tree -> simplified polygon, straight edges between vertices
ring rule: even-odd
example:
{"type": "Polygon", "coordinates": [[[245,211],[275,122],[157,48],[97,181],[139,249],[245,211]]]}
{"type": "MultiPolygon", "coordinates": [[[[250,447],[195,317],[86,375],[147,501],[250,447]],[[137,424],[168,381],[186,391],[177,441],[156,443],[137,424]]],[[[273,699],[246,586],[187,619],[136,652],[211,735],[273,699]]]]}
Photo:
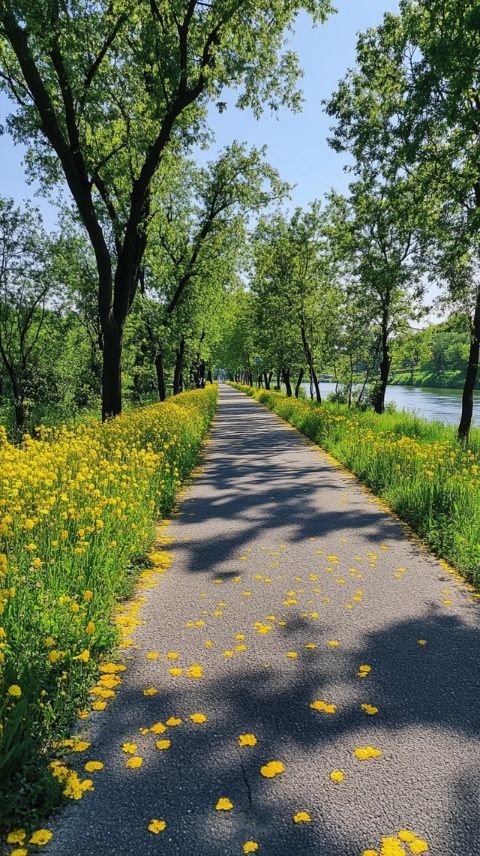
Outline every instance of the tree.
{"type": "Polygon", "coordinates": [[[421,313],[420,299],[424,290],[419,249],[415,236],[415,192],[409,181],[400,179],[387,185],[374,176],[350,184],[351,197],[347,200],[331,195],[332,210],[337,209],[332,221],[335,225],[332,237],[343,250],[351,271],[351,277],[348,289],[352,300],[360,307],[364,306],[377,328],[379,376],[373,399],[375,411],[380,414],[384,411],[385,394],[391,366],[391,339],[404,324],[421,313]]]}
{"type": "MultiPolygon", "coordinates": [[[[212,287],[221,290],[232,280],[242,255],[245,238],[245,219],[286,193],[286,186],[279,179],[277,172],[264,161],[264,150],[252,149],[248,152],[244,144],[234,143],[220,154],[217,160],[197,169],[193,163],[181,161],[170,171],[168,193],[161,188],[155,200],[156,213],[150,231],[151,240],[146,256],[146,294],[160,302],[159,310],[149,310],[148,327],[150,338],[156,340],[155,360],[160,398],[166,395],[164,371],[166,338],[173,324],[179,328],[178,315],[182,316],[184,325],[193,329],[193,313],[212,301],[212,287]]],[[[183,360],[184,349],[180,335],[178,357],[183,360]]]]}
{"type": "Polygon", "coordinates": [[[53,276],[52,245],[44,230],[38,210],[26,205],[23,211],[10,199],[0,198],[0,359],[9,382],[14,409],[17,433],[21,436],[25,428],[27,400],[32,393],[34,386],[36,361],[41,340],[40,335],[48,313],[58,301],[58,284],[53,276]]]}
{"type": "Polygon", "coordinates": [[[103,417],[121,412],[121,356],[125,321],[134,300],[147,241],[148,224],[151,213],[151,188],[169,148],[186,146],[203,132],[207,102],[219,98],[225,85],[240,87],[239,105],[251,104],[258,113],[266,103],[274,108],[282,103],[298,106],[299,98],[294,86],[298,71],[295,55],[282,51],[284,32],[302,7],[321,22],[331,9],[328,0],[300,0],[285,4],[282,0],[212,0],[208,4],[197,0],[129,0],[65,3],[58,0],[0,0],[1,53],[1,82],[18,110],[8,121],[15,138],[29,144],[28,162],[47,187],[65,179],[95,254],[98,279],[98,303],[103,343],[103,417]]]}
{"type": "MultiPolygon", "coordinates": [[[[317,374],[318,363],[325,351],[325,338],[336,292],[334,284],[331,260],[323,231],[323,222],[319,204],[314,202],[308,210],[296,209],[289,221],[281,215],[261,221],[256,232],[254,248],[255,268],[252,288],[257,297],[259,328],[265,336],[267,330],[271,331],[272,339],[281,350],[283,363],[289,359],[289,371],[295,363],[301,371],[306,364],[315,392],[317,401],[322,401],[317,374]]],[[[280,365],[288,392],[290,388],[290,377],[286,377],[287,367],[280,365]]]]}
{"type": "Polygon", "coordinates": [[[214,348],[213,359],[218,369],[225,371],[236,381],[252,384],[253,380],[253,370],[258,354],[256,350],[254,298],[250,291],[246,291],[244,285],[238,280],[226,295],[222,322],[222,336],[214,348]]]}
{"type": "MultiPolygon", "coordinates": [[[[338,120],[333,141],[334,148],[350,151],[354,155],[356,168],[365,163],[372,165],[387,177],[391,171],[401,168],[414,177],[424,201],[422,231],[431,240],[436,234],[437,222],[448,221],[454,226],[459,261],[465,258],[466,245],[473,244],[473,255],[476,257],[480,222],[480,180],[478,152],[480,125],[480,92],[478,78],[478,60],[480,45],[480,7],[476,0],[402,0],[400,15],[387,14],[382,25],[359,38],[357,49],[357,66],[340,85],[327,108],[338,120]]],[[[463,441],[468,437],[473,411],[473,391],[477,377],[480,346],[480,289],[471,279],[470,350],[464,386],[459,436],[463,441]]],[[[438,246],[441,256],[444,231],[440,226],[438,246]]]]}

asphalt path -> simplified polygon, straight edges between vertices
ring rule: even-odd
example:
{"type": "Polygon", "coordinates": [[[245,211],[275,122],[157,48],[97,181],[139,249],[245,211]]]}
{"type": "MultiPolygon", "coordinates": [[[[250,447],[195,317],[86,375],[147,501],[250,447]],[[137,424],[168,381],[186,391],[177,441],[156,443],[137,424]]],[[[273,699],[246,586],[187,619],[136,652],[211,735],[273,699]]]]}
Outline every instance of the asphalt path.
{"type": "Polygon", "coordinates": [[[480,662],[479,605],[471,591],[414,540],[354,479],[265,408],[233,389],[221,386],[219,407],[201,471],[187,491],[169,529],[175,561],[158,585],[147,590],[133,646],[125,651],[126,670],[117,697],[104,712],[92,713],[79,729],[92,745],[75,759],[77,769],[92,758],[104,762],[104,770],[93,774],[95,790],[67,806],[50,826],[55,836],[41,851],[49,856],[154,856],[229,856],[253,851],[265,856],[351,856],[429,852],[435,856],[478,856],[480,852],[480,662]],[[141,767],[127,768],[128,755],[121,746],[135,742],[141,767]],[[183,720],[160,735],[145,730],[172,717],[183,720]],[[147,829],[152,819],[165,821],[166,828],[156,834],[147,829]],[[215,807],[225,797],[234,807],[222,811],[215,807]],[[260,770],[274,760],[266,772],[284,771],[266,778],[260,770]],[[245,740],[256,745],[239,745],[239,735],[254,735],[245,740]],[[156,748],[157,740],[171,740],[169,748],[156,748]],[[194,713],[204,714],[206,722],[191,721],[194,713]],[[159,692],[144,696],[150,686],[159,692]]]}

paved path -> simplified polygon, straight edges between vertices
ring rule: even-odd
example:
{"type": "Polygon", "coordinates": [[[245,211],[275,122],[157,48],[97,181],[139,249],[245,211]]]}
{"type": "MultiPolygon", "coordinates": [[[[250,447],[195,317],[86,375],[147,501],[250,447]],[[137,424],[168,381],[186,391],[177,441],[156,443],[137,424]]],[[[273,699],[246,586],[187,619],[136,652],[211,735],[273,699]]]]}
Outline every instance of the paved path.
{"type": "MultiPolygon", "coordinates": [[[[408,540],[400,526],[380,509],[357,483],[259,404],[224,386],[203,472],[188,491],[170,530],[176,560],[159,587],[149,591],[124,682],[108,711],[92,715],[85,725],[93,746],[83,757],[104,760],[105,770],[95,774],[95,792],[68,806],[55,826],[53,843],[42,850],[50,856],[122,856],[127,854],[187,856],[236,856],[246,841],[258,842],[260,856],[361,856],[364,850],[380,850],[380,839],[406,828],[428,842],[432,856],[478,856],[480,852],[480,712],[478,604],[435,560],[408,540]],[[185,720],[161,736],[172,740],[169,750],[155,749],[155,734],[141,735],[137,730],[174,715],[185,720]],[[138,769],[126,769],[122,742],[135,741],[144,764],[138,769]],[[203,678],[171,677],[168,668],[201,664],[203,678]],[[285,773],[265,779],[258,770],[271,760],[283,762],[285,773]],[[352,751],[367,745],[381,750],[381,757],[358,761],[352,751]],[[165,819],[168,828],[156,836],[146,830],[151,818],[165,819]],[[337,706],[333,714],[309,708],[315,699],[337,706]],[[254,747],[239,747],[239,734],[254,734],[258,742],[254,747]],[[234,806],[232,811],[215,811],[218,798],[228,797],[234,806]],[[292,816],[301,810],[311,813],[311,823],[293,823],[292,816]],[[194,725],[188,715],[203,712],[209,721],[194,725]],[[345,772],[341,783],[329,779],[333,769],[345,772]],[[379,708],[375,716],[363,712],[362,703],[379,708]],[[182,655],[176,663],[165,659],[169,650],[182,655]],[[372,666],[365,678],[358,677],[359,665],[372,666]],[[159,693],[145,698],[143,689],[155,685],[159,693]],[[153,650],[161,656],[151,661],[144,656],[153,650]]],[[[383,853],[396,856],[404,851],[385,841],[383,853]]]]}

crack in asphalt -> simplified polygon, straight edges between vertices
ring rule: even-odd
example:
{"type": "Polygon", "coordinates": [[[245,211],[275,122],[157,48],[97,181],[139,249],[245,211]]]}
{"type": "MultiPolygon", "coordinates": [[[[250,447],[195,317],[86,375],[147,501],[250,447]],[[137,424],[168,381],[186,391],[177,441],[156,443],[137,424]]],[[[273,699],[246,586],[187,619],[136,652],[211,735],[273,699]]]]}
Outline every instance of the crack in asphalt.
{"type": "Polygon", "coordinates": [[[249,805],[249,809],[253,809],[253,802],[251,785],[250,785],[244,765],[241,762],[242,777],[246,787],[249,805]]]}

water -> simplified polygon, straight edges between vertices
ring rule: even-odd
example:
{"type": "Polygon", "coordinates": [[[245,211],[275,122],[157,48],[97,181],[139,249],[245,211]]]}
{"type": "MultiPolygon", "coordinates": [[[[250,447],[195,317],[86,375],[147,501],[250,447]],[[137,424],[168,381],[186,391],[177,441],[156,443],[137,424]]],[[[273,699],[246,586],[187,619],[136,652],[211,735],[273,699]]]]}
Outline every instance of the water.
{"type": "MultiPolygon", "coordinates": [[[[454,425],[458,424],[460,418],[462,389],[452,389],[417,387],[395,385],[387,387],[386,396],[386,403],[394,402],[399,410],[406,410],[429,420],[435,420],[454,425]]],[[[477,390],[474,405],[474,425],[480,425],[480,392],[477,390]]],[[[320,386],[322,396],[326,396],[335,390],[335,384],[322,382],[320,386]]],[[[309,384],[302,384],[307,396],[309,395],[309,384]]]]}

